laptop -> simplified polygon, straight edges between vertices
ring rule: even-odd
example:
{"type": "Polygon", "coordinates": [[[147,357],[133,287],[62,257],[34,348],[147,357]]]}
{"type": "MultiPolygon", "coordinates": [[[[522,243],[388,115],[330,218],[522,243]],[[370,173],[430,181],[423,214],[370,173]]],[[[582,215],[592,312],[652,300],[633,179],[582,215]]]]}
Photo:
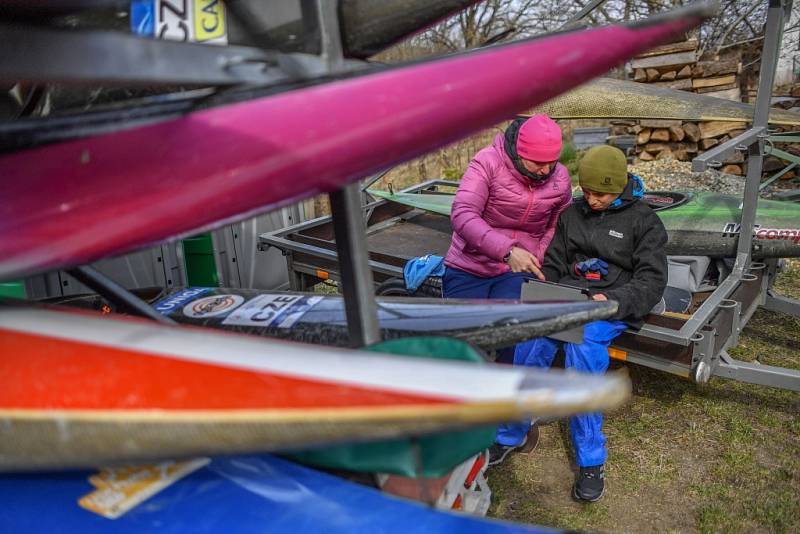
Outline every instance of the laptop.
{"type": "MultiPolygon", "coordinates": [[[[537,302],[540,301],[583,301],[589,299],[589,294],[587,290],[581,288],[549,282],[536,280],[528,280],[522,285],[521,300],[537,302]]],[[[578,344],[583,343],[583,326],[571,329],[546,336],[561,341],[578,344]]]]}

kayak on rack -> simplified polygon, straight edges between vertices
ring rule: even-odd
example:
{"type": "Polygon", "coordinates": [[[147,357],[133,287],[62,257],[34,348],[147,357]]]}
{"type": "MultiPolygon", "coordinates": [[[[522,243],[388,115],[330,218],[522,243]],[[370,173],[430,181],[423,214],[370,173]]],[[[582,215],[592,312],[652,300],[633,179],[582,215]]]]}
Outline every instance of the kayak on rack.
{"type": "MultiPolygon", "coordinates": [[[[385,340],[414,336],[445,336],[460,339],[485,350],[503,347],[580,326],[591,321],[607,319],[615,313],[617,303],[592,301],[539,303],[503,300],[411,298],[407,297],[377,297],[377,307],[381,338],[385,340]]],[[[318,344],[346,347],[350,342],[343,297],[339,295],[322,295],[310,293],[278,292],[232,288],[189,287],[172,291],[168,294],[150,299],[152,307],[179,323],[318,344]]],[[[81,295],[50,300],[51,303],[96,310],[115,310],[114,305],[99,295],[81,295]]]]}
{"type": "Polygon", "coordinates": [[[276,340],[205,329],[163,325],[141,319],[27,305],[1,305],[0,310],[0,374],[7,379],[0,393],[0,471],[84,467],[137,460],[294,449],[324,444],[394,438],[519,419],[534,413],[541,416],[606,410],[617,406],[629,396],[628,379],[616,375],[594,376],[435,360],[406,358],[276,340]]]}

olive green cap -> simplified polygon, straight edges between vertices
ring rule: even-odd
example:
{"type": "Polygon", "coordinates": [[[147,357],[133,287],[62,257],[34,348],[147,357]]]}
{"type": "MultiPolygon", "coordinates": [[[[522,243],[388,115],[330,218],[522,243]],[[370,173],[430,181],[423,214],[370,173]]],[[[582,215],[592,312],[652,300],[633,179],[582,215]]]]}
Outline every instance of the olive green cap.
{"type": "Polygon", "coordinates": [[[580,161],[578,170],[580,187],[601,193],[614,193],[618,194],[623,192],[628,182],[627,167],[627,161],[623,152],[618,148],[608,145],[601,145],[590,148],[583,156],[580,161]]]}

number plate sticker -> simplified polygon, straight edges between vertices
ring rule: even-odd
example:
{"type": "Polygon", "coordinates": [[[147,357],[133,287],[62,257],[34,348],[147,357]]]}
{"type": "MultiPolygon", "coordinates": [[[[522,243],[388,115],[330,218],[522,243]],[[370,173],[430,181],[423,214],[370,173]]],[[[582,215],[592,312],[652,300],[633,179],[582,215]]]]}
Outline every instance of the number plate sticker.
{"type": "Polygon", "coordinates": [[[142,35],[177,41],[217,44],[227,44],[226,12],[222,0],[131,0],[131,28],[133,32],[142,35]]]}
{"type": "Polygon", "coordinates": [[[294,325],[307,312],[324,297],[320,296],[310,296],[283,294],[264,294],[251,299],[231,313],[222,323],[226,325],[258,326],[284,328],[288,328],[294,325]]]}

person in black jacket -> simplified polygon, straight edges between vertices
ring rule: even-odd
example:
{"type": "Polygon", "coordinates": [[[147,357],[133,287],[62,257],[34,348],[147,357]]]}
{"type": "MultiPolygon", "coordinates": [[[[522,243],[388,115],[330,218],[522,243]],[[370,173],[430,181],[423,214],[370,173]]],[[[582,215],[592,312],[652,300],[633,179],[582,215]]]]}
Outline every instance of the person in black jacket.
{"type": "MultiPolygon", "coordinates": [[[[627,328],[640,328],[647,313],[662,299],[667,279],[667,263],[664,251],[667,240],[666,231],[659,218],[641,198],[644,192],[644,185],[640,178],[628,173],[626,158],[618,148],[605,145],[591,148],[579,163],[579,182],[584,195],[560,215],[554,237],[546,253],[542,269],[548,281],[586,288],[594,300],[613,300],[618,302],[618,312],[610,320],[593,322],[585,326],[583,344],[565,343],[566,367],[585,372],[604,373],[609,365],[608,345],[627,328]]],[[[596,413],[571,417],[570,428],[579,473],[573,488],[573,496],[580,501],[598,501],[604,493],[604,464],[607,458],[606,439],[602,432],[602,414],[596,413]]],[[[561,342],[548,338],[541,338],[516,346],[514,365],[549,367],[561,342]]],[[[497,445],[509,449],[523,441],[530,423],[501,425],[497,435],[497,445]]]]}

